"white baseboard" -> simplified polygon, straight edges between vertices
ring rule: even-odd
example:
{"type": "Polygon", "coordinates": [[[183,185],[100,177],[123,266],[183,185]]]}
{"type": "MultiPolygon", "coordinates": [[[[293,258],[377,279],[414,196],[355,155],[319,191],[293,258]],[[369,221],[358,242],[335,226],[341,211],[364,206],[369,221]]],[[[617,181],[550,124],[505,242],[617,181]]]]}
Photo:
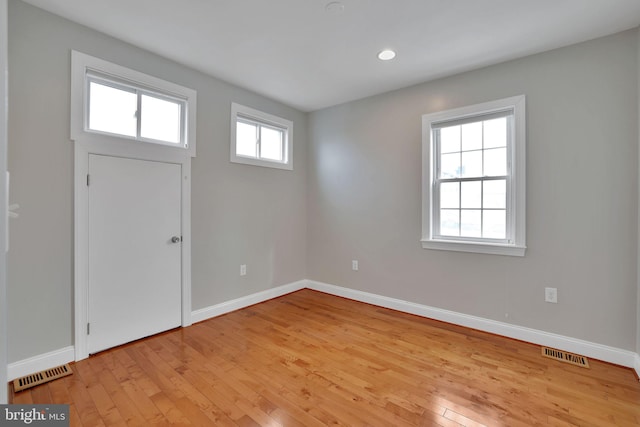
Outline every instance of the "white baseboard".
{"type": "MultiPolygon", "coordinates": [[[[194,311],[191,315],[193,324],[201,321],[240,309],[306,288],[366,303],[487,332],[536,344],[551,347],[634,369],[640,378],[640,355],[634,352],[533,329],[410,302],[393,298],[310,280],[303,280],[263,291],[194,311]]],[[[74,361],[75,353],[73,345],[13,363],[8,365],[8,381],[27,375],[74,361]]]]}
{"type": "Polygon", "coordinates": [[[199,322],[259,303],[290,293],[306,288],[307,281],[304,280],[295,282],[249,295],[201,309],[192,311],[192,323],[199,322]]]}
{"type": "MultiPolygon", "coordinates": [[[[193,323],[201,321],[278,297],[305,288],[306,280],[296,282],[270,289],[192,312],[191,317],[193,323]]],[[[71,362],[75,360],[75,350],[73,345],[65,348],[38,355],[33,357],[9,364],[7,368],[8,374],[8,381],[71,362]]]]}
{"type": "Polygon", "coordinates": [[[74,361],[75,352],[73,346],[69,346],[64,348],[46,353],[16,362],[8,364],[8,379],[9,381],[44,370],[48,369],[74,361]]]}
{"type": "Polygon", "coordinates": [[[309,280],[305,283],[307,288],[350,299],[454,324],[495,334],[582,355],[603,361],[635,369],[637,373],[640,372],[640,357],[637,353],[569,337],[506,323],[464,314],[365,292],[309,280]]]}

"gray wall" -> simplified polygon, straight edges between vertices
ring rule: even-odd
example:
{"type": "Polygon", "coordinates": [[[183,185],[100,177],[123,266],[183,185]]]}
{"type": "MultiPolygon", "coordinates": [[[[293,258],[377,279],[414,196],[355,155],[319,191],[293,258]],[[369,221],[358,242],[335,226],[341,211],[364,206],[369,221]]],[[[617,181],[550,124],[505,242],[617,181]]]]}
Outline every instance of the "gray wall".
{"type": "Polygon", "coordinates": [[[309,115],[308,232],[308,275],[310,279],[573,337],[629,350],[636,350],[638,187],[638,32],[634,30],[314,112],[309,115]],[[527,254],[523,258],[427,250],[421,248],[421,114],[518,95],[527,95],[527,254]],[[544,303],[544,286],[558,287],[559,304],[544,303]],[[351,271],[351,259],[359,259],[359,272],[351,271]]]}
{"type": "Polygon", "coordinates": [[[7,83],[6,79],[7,63],[7,0],[0,0],[0,404],[6,403],[8,398],[7,373],[7,310],[6,287],[6,258],[4,249],[6,236],[6,196],[5,191],[6,185],[7,149],[7,107],[7,83]]]}
{"type": "Polygon", "coordinates": [[[316,280],[583,339],[630,350],[637,349],[637,313],[640,308],[637,277],[638,215],[638,37],[635,30],[323,110],[307,115],[14,0],[9,4],[9,168],[12,172],[12,201],[21,204],[21,217],[12,223],[12,250],[9,257],[9,361],[16,361],[73,344],[73,146],[69,139],[69,85],[70,49],[76,49],[198,90],[198,156],[193,163],[192,200],[193,310],[307,277],[316,280]],[[425,250],[420,248],[420,119],[422,114],[519,94],[527,94],[528,132],[527,256],[520,258],[425,250]],[[229,106],[234,101],[294,120],[294,172],[289,172],[229,163],[229,106]],[[558,287],[559,305],[543,303],[543,287],[558,287]],[[239,278],[239,264],[248,264],[248,276],[239,278]],[[360,272],[351,271],[351,259],[360,260],[360,272]]]}
{"type": "Polygon", "coordinates": [[[9,362],[73,345],[73,143],[69,141],[70,50],[75,49],[194,89],[198,91],[197,157],[193,160],[192,193],[192,294],[194,310],[305,278],[306,274],[306,114],[184,67],[16,0],[9,4],[9,142],[9,168],[12,172],[12,200],[21,205],[20,218],[11,224],[12,248],[9,257],[10,270],[8,279],[9,317],[9,362]],[[229,163],[229,133],[230,107],[232,100],[294,121],[294,172],[229,163]],[[248,276],[239,277],[240,263],[248,264],[248,276]]]}
{"type": "MultiPolygon", "coordinates": [[[[637,279],[638,281],[637,300],[636,323],[636,352],[640,355],[640,199],[639,204],[638,220],[639,224],[638,237],[638,248],[637,269],[638,275],[637,279]]],[[[638,132],[639,138],[638,143],[640,148],[640,28],[638,28],[637,38],[638,36],[638,61],[637,65],[638,75],[638,95],[639,115],[637,120],[638,124],[638,132]]],[[[640,158],[639,160],[639,169],[640,167],[640,158]]],[[[639,186],[639,195],[640,193],[640,184],[639,186]]]]}

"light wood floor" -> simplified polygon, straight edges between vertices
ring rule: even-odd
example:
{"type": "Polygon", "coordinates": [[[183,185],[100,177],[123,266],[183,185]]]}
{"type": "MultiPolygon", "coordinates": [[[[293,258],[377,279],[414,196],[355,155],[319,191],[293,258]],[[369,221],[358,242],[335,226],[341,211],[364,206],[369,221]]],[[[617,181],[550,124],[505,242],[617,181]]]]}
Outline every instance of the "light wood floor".
{"type": "Polygon", "coordinates": [[[592,360],[590,370],[541,357],[538,346],[335,297],[307,289],[182,329],[174,330],[95,355],[72,365],[74,375],[13,395],[13,403],[70,403],[71,426],[176,424],[202,426],[322,426],[329,425],[358,426],[571,426],[640,426],[640,385],[631,370],[592,360]]]}

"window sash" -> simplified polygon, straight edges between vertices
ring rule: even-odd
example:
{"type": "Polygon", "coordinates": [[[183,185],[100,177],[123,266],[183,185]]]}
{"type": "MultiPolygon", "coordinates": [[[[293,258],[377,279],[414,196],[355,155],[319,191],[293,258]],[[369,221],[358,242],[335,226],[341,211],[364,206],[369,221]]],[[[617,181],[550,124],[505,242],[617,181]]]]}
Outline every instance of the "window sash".
{"type": "MultiPolygon", "coordinates": [[[[508,175],[498,177],[476,178],[445,179],[435,181],[433,191],[433,211],[432,215],[433,221],[433,238],[437,239],[462,241],[485,242],[507,244],[513,243],[512,235],[510,189],[511,181],[508,175]],[[460,191],[458,196],[459,200],[458,207],[454,208],[440,208],[441,184],[446,183],[481,182],[483,184],[488,181],[496,181],[503,180],[506,182],[505,208],[488,208],[484,207],[483,194],[481,189],[481,207],[467,208],[461,206],[461,202],[462,196],[460,191]],[[480,225],[481,227],[480,233],[481,237],[463,236],[454,236],[441,233],[441,212],[444,210],[455,210],[460,214],[464,211],[481,211],[480,225]],[[490,211],[504,211],[506,216],[505,219],[505,239],[483,237],[484,212],[490,211]]],[[[461,233],[462,223],[460,220],[459,227],[461,233]]]]}
{"type": "MultiPolygon", "coordinates": [[[[256,138],[256,145],[255,156],[249,156],[238,153],[237,142],[236,143],[236,156],[257,159],[262,161],[286,164],[288,159],[287,144],[288,133],[287,128],[273,124],[244,115],[238,114],[236,120],[236,125],[242,123],[257,127],[256,128],[257,133],[256,138]],[[281,136],[280,143],[280,160],[277,160],[262,156],[262,129],[270,129],[279,132],[281,136]]],[[[237,132],[236,134],[236,140],[238,137],[237,132]]]]}
{"type": "Polygon", "coordinates": [[[188,149],[188,144],[186,132],[187,122],[187,101],[185,98],[162,92],[145,87],[136,85],[125,80],[117,78],[91,70],[87,70],[85,77],[86,92],[84,120],[84,130],[87,132],[117,136],[123,138],[146,142],[157,143],[172,146],[178,145],[188,149]],[[131,136],[124,134],[93,129],[89,126],[90,115],[91,89],[90,91],[91,83],[95,83],[101,85],[126,92],[135,94],[137,99],[137,103],[135,115],[136,121],[136,136],[131,136]],[[171,141],[164,139],[159,139],[143,137],[141,133],[142,117],[142,95],[173,103],[178,104],[180,108],[179,121],[179,138],[178,142],[171,141]]]}
{"type": "MultiPolygon", "coordinates": [[[[433,142],[432,177],[431,225],[432,229],[432,238],[438,240],[483,243],[506,244],[514,244],[515,231],[513,222],[512,177],[511,159],[513,140],[514,109],[510,108],[500,111],[475,115],[432,123],[431,128],[431,137],[433,142]],[[507,117],[506,163],[506,174],[494,176],[478,175],[467,177],[441,178],[441,165],[442,155],[441,150],[440,129],[448,127],[485,121],[504,117],[507,117]],[[481,208],[462,208],[461,201],[462,193],[457,194],[460,200],[457,208],[441,208],[441,186],[445,183],[481,182],[483,189],[485,181],[505,180],[506,185],[505,192],[505,209],[485,208],[481,191],[481,208]],[[466,236],[454,236],[442,234],[441,229],[441,214],[443,209],[448,210],[457,210],[459,214],[459,232],[461,232],[462,222],[460,218],[463,211],[477,210],[481,211],[480,226],[480,237],[466,236]],[[483,230],[484,211],[505,210],[505,239],[482,237],[483,230]]],[[[483,148],[474,151],[479,151],[483,153],[483,161],[485,149],[483,143],[483,148]]],[[[461,150],[460,153],[466,152],[461,150]]]]}

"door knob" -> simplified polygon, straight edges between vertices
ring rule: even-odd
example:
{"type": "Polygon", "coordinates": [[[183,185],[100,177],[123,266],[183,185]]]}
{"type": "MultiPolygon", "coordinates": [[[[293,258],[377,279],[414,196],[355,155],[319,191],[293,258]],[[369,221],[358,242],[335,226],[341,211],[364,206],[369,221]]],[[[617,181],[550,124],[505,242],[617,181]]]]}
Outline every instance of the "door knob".
{"type": "Polygon", "coordinates": [[[173,243],[177,243],[181,241],[181,238],[177,236],[173,236],[171,239],[172,244],[173,243]]]}

